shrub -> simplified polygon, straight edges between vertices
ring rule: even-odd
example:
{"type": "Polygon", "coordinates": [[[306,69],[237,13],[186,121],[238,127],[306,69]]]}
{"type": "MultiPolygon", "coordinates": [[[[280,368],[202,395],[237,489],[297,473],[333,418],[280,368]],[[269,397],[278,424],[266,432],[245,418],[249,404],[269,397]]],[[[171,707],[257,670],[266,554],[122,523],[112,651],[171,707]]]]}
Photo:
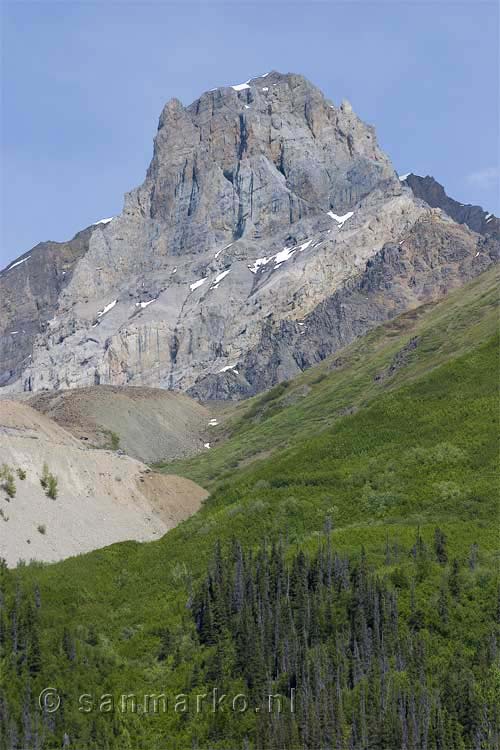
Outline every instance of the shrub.
{"type": "Polygon", "coordinates": [[[106,442],[104,447],[111,450],[115,451],[119,449],[120,445],[120,437],[117,433],[110,430],[103,430],[102,432],[106,442]]]}
{"type": "Polygon", "coordinates": [[[14,475],[9,466],[5,464],[0,468],[0,475],[1,485],[2,489],[6,492],[9,498],[13,498],[16,493],[16,489],[14,475]]]}
{"type": "Polygon", "coordinates": [[[271,486],[270,482],[264,479],[259,479],[254,485],[253,489],[256,491],[269,489],[271,486]]]}
{"type": "Polygon", "coordinates": [[[459,501],[463,494],[461,489],[459,485],[452,481],[441,481],[434,485],[438,493],[441,500],[445,502],[448,501],[456,502],[459,501]]]}
{"type": "Polygon", "coordinates": [[[312,384],[318,384],[327,378],[328,374],[327,372],[321,372],[315,376],[311,381],[312,384]]]}
{"type": "MultiPolygon", "coordinates": [[[[290,385],[290,381],[284,380],[259,397],[249,408],[245,414],[245,419],[250,419],[256,416],[262,411],[263,407],[278,399],[290,385]]],[[[269,414],[265,415],[269,417],[269,414]]]]}
{"type": "Polygon", "coordinates": [[[47,534],[46,533],[46,528],[45,524],[39,524],[37,527],[38,532],[43,535],[47,534]]]}
{"type": "Polygon", "coordinates": [[[57,478],[53,475],[49,473],[48,484],[46,491],[47,496],[52,499],[56,499],[58,490],[58,482],[57,478]]]}
{"type": "Polygon", "coordinates": [[[111,446],[112,450],[118,450],[120,443],[120,438],[118,434],[114,432],[110,433],[111,446]]]}
{"type": "Polygon", "coordinates": [[[43,467],[42,476],[40,479],[40,483],[42,487],[45,491],[46,496],[52,499],[56,499],[58,491],[58,481],[57,477],[50,472],[47,463],[44,463],[43,467]]]}
{"type": "Polygon", "coordinates": [[[17,470],[17,475],[21,481],[24,481],[26,479],[27,473],[25,470],[20,467],[18,467],[17,470]]]}
{"type": "Polygon", "coordinates": [[[48,485],[49,470],[48,467],[47,463],[44,463],[43,466],[42,472],[42,476],[40,479],[40,483],[43,489],[46,490],[48,485]]]}

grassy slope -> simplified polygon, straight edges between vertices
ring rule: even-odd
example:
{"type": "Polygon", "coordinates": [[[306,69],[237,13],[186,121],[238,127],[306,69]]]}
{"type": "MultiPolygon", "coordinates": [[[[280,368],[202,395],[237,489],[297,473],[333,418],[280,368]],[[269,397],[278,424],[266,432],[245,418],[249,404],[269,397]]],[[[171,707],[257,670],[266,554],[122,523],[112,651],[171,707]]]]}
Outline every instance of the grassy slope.
{"type": "Polygon", "coordinates": [[[467,286],[451,294],[441,302],[421,306],[372,331],[351,345],[295,379],[285,386],[281,385],[262,395],[223,410],[220,426],[213,430],[212,450],[190,459],[157,465],[163,471],[185,475],[211,489],[223,478],[232,476],[235,469],[297,443],[328,428],[342,417],[347,410],[359,409],[378,396],[413,381],[454,357],[466,352],[495,332],[498,323],[497,294],[499,271],[494,267],[467,286]],[[414,336],[419,339],[417,348],[407,354],[406,363],[391,376],[376,381],[376,376],[386,370],[395,356],[414,336]]]}
{"type": "MultiPolygon", "coordinates": [[[[282,536],[293,550],[297,544],[313,548],[328,516],[333,520],[333,547],[356,552],[364,545],[371,563],[382,567],[386,540],[408,550],[415,538],[417,525],[431,546],[435,524],[439,524],[448,535],[449,555],[464,559],[472,542],[479,543],[483,588],[489,590],[491,573],[499,562],[496,551],[498,506],[496,490],[497,352],[494,278],[491,271],[442,303],[407,315],[373,332],[342,353],[343,366],[330,372],[328,362],[300,377],[272,401],[265,395],[239,407],[224,429],[234,437],[196,460],[176,464],[175,468],[200,482],[212,481],[213,493],[200,512],[154,544],[123,543],[51,566],[29,566],[20,572],[27,583],[39,582],[42,593],[42,621],[48,626],[42,637],[46,659],[44,684],[63,685],[68,693],[86,692],[96,684],[101,692],[183,690],[194,659],[192,626],[186,619],[186,601],[189,582],[203,574],[217,538],[230,539],[234,534],[250,545],[282,536]],[[60,640],[65,626],[81,640],[79,647],[92,663],[92,648],[83,643],[91,625],[100,635],[99,667],[64,667],[60,657],[60,640]],[[386,367],[412,336],[421,337],[406,364],[392,378],[374,382],[374,376],[386,367]],[[158,663],[159,628],[167,626],[176,634],[178,660],[158,663]],[[233,468],[262,451],[274,451],[283,443],[289,446],[269,458],[233,468]],[[356,413],[339,416],[345,406],[358,406],[356,413]],[[286,401],[302,395],[307,385],[311,390],[286,408],[286,401]]],[[[190,732],[178,718],[167,715],[146,731],[156,737],[159,729],[186,738],[190,732]]],[[[472,605],[461,614],[464,631],[480,633],[484,623],[483,605],[472,605]]],[[[419,585],[417,593],[431,618],[437,584],[431,576],[419,585]]]]}

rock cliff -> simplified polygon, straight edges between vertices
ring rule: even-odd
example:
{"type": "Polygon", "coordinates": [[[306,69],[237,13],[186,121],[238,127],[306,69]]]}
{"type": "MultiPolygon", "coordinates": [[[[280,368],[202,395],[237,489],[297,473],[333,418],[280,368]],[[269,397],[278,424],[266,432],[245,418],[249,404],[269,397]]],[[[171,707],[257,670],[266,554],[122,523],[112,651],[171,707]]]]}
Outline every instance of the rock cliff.
{"type": "Polygon", "coordinates": [[[188,107],[172,99],[161,112],[152,161],[143,184],[126,195],[122,214],[85,230],[68,244],[39,246],[25,263],[23,257],[0,274],[0,329],[1,383],[6,391],[61,389],[98,384],[155,386],[184,390],[200,398],[237,398],[249,395],[303,369],[374,325],[420,302],[437,297],[486,268],[498,254],[498,238],[491,232],[487,238],[452,220],[445,209],[432,207],[409,179],[401,181],[378,144],[373,129],[358,118],[346,100],[337,106],[302,76],[272,72],[249,81],[209,91],[188,107]]]}

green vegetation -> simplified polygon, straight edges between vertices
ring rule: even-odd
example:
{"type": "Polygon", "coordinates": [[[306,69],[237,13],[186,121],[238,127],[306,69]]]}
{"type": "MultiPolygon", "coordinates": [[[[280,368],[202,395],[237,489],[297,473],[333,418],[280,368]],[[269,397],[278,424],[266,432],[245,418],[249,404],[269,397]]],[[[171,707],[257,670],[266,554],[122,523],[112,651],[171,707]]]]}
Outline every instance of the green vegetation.
{"type": "Polygon", "coordinates": [[[45,535],[46,533],[46,525],[44,524],[40,524],[37,526],[37,530],[38,530],[40,534],[45,535]]]}
{"type": "Polygon", "coordinates": [[[500,668],[498,662],[499,617],[498,550],[498,342],[494,275],[490,272],[442,302],[412,312],[378,329],[310,372],[236,408],[219,429],[219,445],[193,459],[164,467],[210,485],[211,495],[197,514],[152,544],[122,543],[53,565],[30,564],[0,571],[3,606],[0,612],[0,667],[8,719],[0,724],[0,747],[62,746],[65,732],[78,748],[176,749],[305,748],[484,750],[498,747],[500,668]],[[174,710],[178,693],[188,702],[215,688],[228,695],[245,694],[252,708],[245,712],[174,710]],[[170,702],[166,711],[121,711],[121,696],[134,693],[140,706],[144,695],[165,694],[170,702]],[[286,695],[297,687],[297,711],[276,716],[253,708],[264,706],[270,693],[286,695]],[[61,694],[62,710],[41,718],[33,697],[50,684],[61,694]],[[89,712],[80,710],[79,695],[90,694],[89,712]]]}
{"type": "Polygon", "coordinates": [[[110,430],[102,430],[108,442],[108,448],[115,451],[119,449],[120,445],[120,439],[119,435],[115,432],[110,430]]]}
{"type": "Polygon", "coordinates": [[[56,499],[58,491],[58,481],[57,477],[50,472],[47,463],[44,463],[43,467],[42,476],[40,480],[40,483],[45,492],[46,496],[52,499],[56,499]]]}
{"type": "Polygon", "coordinates": [[[47,496],[52,499],[56,499],[58,490],[58,482],[57,478],[53,475],[49,474],[48,478],[48,482],[47,486],[46,491],[47,496]]]}
{"type": "Polygon", "coordinates": [[[42,476],[40,479],[40,483],[43,489],[46,490],[48,486],[49,469],[47,463],[44,463],[43,466],[42,472],[42,476]]]}
{"type": "MultiPolygon", "coordinates": [[[[252,554],[236,542],[225,552],[217,545],[208,573],[194,600],[192,611],[200,644],[208,653],[199,677],[200,686],[242,681],[245,695],[259,706],[270,687],[290,704],[297,686],[302,686],[293,711],[284,711],[280,721],[266,710],[257,715],[255,731],[258,746],[273,748],[307,747],[458,748],[478,746],[491,740],[496,719],[494,655],[487,645],[495,615],[495,587],[479,590],[477,575],[477,549],[470,553],[467,566],[456,558],[447,567],[445,535],[436,528],[434,550],[426,545],[418,530],[411,550],[387,547],[384,576],[370,573],[363,550],[356,560],[332,551],[329,523],[313,557],[298,552],[289,560],[279,544],[252,554]],[[469,654],[454,638],[461,629],[462,599],[471,595],[481,601],[486,614],[475,623],[482,636],[469,654]],[[417,583],[426,580],[438,593],[432,614],[416,593],[417,583]]],[[[221,740],[231,732],[231,724],[222,727],[214,721],[210,733],[221,740]]]]}
{"type": "Polygon", "coordinates": [[[20,467],[18,467],[16,471],[18,478],[22,481],[24,481],[26,479],[27,473],[25,470],[20,467]]]}
{"type": "Polygon", "coordinates": [[[233,477],[234,470],[317,435],[348,415],[367,405],[379,396],[416,380],[453,358],[470,351],[479,343],[494,335],[498,328],[498,270],[494,268],[479,277],[466,287],[451,294],[442,302],[421,306],[372,331],[343,350],[289,383],[281,384],[268,392],[230,408],[229,416],[219,418],[224,422],[211,433],[222,442],[211,441],[212,448],[200,456],[157,466],[168,473],[183,474],[212,490],[221,480],[233,477]],[[416,340],[414,348],[407,347],[412,340],[416,340]]]}
{"type": "Polygon", "coordinates": [[[4,463],[0,468],[0,486],[6,493],[9,498],[13,498],[16,493],[16,488],[14,474],[10,467],[4,463]]]}

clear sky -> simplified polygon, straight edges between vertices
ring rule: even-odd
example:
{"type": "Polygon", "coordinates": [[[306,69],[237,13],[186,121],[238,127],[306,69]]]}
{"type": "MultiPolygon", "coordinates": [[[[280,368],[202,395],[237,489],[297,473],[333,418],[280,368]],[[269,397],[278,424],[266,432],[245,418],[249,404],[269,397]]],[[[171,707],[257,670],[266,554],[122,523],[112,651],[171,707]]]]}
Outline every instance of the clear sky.
{"type": "Polygon", "coordinates": [[[2,171],[0,268],[41,240],[68,240],[78,229],[121,211],[124,192],[142,182],[152,153],[152,141],[163,104],[174,95],[187,105],[205,90],[242,81],[272,69],[303,74],[320,87],[336,103],[347,97],[358,114],[376,127],[379,141],[400,173],[433,174],[459,201],[477,203],[498,214],[498,3],[397,0],[335,2],[331,1],[219,2],[47,2],[3,2],[2,6],[2,171]]]}

